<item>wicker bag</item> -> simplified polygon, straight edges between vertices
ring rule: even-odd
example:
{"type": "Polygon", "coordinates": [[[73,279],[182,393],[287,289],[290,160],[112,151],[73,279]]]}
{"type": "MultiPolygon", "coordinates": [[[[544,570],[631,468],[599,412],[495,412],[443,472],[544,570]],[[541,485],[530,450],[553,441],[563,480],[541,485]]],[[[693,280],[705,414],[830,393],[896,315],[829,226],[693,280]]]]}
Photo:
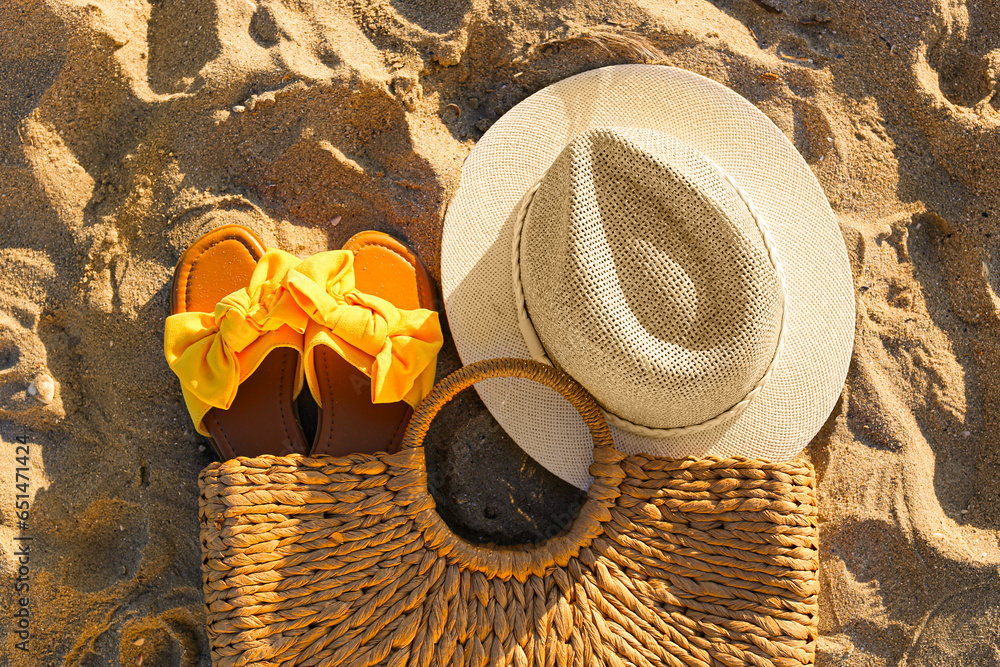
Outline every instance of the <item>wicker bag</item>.
{"type": "Polygon", "coordinates": [[[520,360],[494,360],[469,365],[440,382],[414,414],[400,453],[334,458],[262,457],[211,464],[201,473],[201,533],[209,635],[215,667],[290,665],[389,665],[552,666],[631,665],[788,667],[813,664],[817,616],[818,531],[813,469],[805,462],[777,463],[742,458],[666,459],[617,452],[598,406],[572,379],[547,366],[520,360]],[[594,439],[593,484],[577,516],[561,534],[542,543],[504,547],[472,544],[455,535],[438,515],[427,485],[422,443],[433,417],[456,393],[483,379],[504,376],[529,378],[559,391],[580,411],[594,439]]]}

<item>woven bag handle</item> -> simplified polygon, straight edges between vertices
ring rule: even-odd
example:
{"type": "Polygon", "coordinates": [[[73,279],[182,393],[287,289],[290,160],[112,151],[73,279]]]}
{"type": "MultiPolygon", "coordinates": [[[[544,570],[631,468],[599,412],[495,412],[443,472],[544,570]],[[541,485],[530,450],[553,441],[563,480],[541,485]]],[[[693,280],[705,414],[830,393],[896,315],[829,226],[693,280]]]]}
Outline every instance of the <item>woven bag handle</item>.
{"type": "Polygon", "coordinates": [[[402,449],[421,447],[433,420],[443,407],[460,392],[483,380],[504,377],[529,379],[554,389],[567,399],[580,414],[590,431],[595,448],[613,448],[613,440],[602,410],[587,391],[568,375],[550,366],[531,360],[512,358],[499,358],[472,363],[454,372],[438,383],[417,408],[412,417],[402,443],[402,449]]]}

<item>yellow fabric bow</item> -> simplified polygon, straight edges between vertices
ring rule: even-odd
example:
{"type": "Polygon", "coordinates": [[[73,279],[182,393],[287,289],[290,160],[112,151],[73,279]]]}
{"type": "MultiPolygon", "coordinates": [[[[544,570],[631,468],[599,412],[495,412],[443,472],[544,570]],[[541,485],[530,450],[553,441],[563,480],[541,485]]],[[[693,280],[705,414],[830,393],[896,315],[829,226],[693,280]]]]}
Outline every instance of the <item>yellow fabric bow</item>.
{"type": "Polygon", "coordinates": [[[305,261],[279,250],[269,248],[258,264],[248,286],[223,298],[212,313],[190,312],[173,314],[166,319],[164,349],[168,364],[180,380],[186,404],[198,432],[208,436],[202,420],[211,408],[229,409],[242,382],[253,373],[271,349],[288,346],[301,352],[294,393],[299,393],[305,375],[314,396],[319,401],[311,350],[324,343],[372,379],[372,402],[390,403],[402,400],[415,407],[433,387],[436,355],[444,342],[437,313],[426,309],[402,310],[382,299],[356,291],[352,252],[342,250],[319,253],[305,261]]]}
{"type": "MultiPolygon", "coordinates": [[[[164,349],[168,364],[180,380],[187,407],[199,433],[209,435],[202,422],[206,413],[214,407],[228,410],[236,396],[238,387],[257,368],[268,352],[277,347],[289,347],[301,351],[303,347],[303,335],[309,320],[285,288],[284,282],[290,269],[301,263],[301,259],[280,250],[268,249],[253,272],[249,285],[226,296],[217,304],[214,313],[194,312],[177,313],[166,318],[164,349]]],[[[300,367],[296,375],[296,394],[302,387],[301,356],[300,367]]]]}
{"type": "Polygon", "coordinates": [[[354,257],[350,251],[338,250],[316,254],[290,271],[286,281],[288,291],[311,320],[305,333],[305,373],[314,398],[319,401],[318,385],[312,358],[315,347],[321,344],[329,346],[350,363],[371,378],[372,403],[389,403],[404,400],[414,408],[433,387],[436,357],[444,341],[437,312],[426,309],[401,310],[386,300],[360,292],[355,288],[354,257]]]}

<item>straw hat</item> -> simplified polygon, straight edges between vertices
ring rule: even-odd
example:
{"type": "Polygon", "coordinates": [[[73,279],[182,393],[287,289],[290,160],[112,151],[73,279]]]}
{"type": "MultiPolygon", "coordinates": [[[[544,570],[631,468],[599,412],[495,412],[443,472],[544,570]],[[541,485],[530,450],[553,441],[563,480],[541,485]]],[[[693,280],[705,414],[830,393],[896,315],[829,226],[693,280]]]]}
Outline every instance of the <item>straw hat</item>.
{"type": "MultiPolygon", "coordinates": [[[[620,451],[676,458],[692,455],[736,455],[781,460],[796,456],[825,422],[841,392],[851,356],[855,318],[853,285],[843,237],[818,181],[787,138],[754,106],[734,92],[700,75],[667,66],[623,65],[582,72],[535,93],[497,120],[464,163],[460,188],[447,209],[442,242],[442,285],[450,327],[463,363],[498,357],[534,357],[563,369],[584,386],[604,408],[620,451]]],[[[475,386],[495,418],[528,454],[561,478],[582,487],[589,485],[590,439],[575,410],[549,389],[522,381],[495,379],[475,386]]]]}

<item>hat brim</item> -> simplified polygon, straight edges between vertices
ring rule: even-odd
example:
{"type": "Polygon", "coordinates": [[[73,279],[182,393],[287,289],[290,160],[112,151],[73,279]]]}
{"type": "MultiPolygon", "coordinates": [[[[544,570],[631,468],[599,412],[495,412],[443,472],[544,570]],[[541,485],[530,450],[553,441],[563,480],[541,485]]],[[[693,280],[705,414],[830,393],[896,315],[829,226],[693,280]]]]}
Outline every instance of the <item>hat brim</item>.
{"type": "MultiPolygon", "coordinates": [[[[740,455],[781,461],[796,456],[819,431],[841,394],[851,357],[855,325],[855,297],[845,241],[825,195],[809,166],[782,132],[746,99],[720,84],[689,71],[658,65],[620,65],[588,71],[554,83],[517,104],[486,132],[463,164],[461,184],[446,212],[442,241],[441,281],[449,325],[463,364],[498,357],[531,358],[518,325],[512,275],[511,249],[514,221],[520,200],[572,139],[588,129],[606,126],[648,128],[674,136],[713,160],[747,192],[768,226],[783,265],[786,294],[786,338],[780,358],[765,388],[736,419],[697,433],[667,438],[644,437],[612,427],[616,447],[627,454],[645,453],[672,458],[711,455],[740,455]]],[[[591,442],[587,429],[574,409],[553,391],[521,380],[494,379],[475,386],[490,412],[524,451],[557,476],[584,489],[590,484],[591,442]]]]}

